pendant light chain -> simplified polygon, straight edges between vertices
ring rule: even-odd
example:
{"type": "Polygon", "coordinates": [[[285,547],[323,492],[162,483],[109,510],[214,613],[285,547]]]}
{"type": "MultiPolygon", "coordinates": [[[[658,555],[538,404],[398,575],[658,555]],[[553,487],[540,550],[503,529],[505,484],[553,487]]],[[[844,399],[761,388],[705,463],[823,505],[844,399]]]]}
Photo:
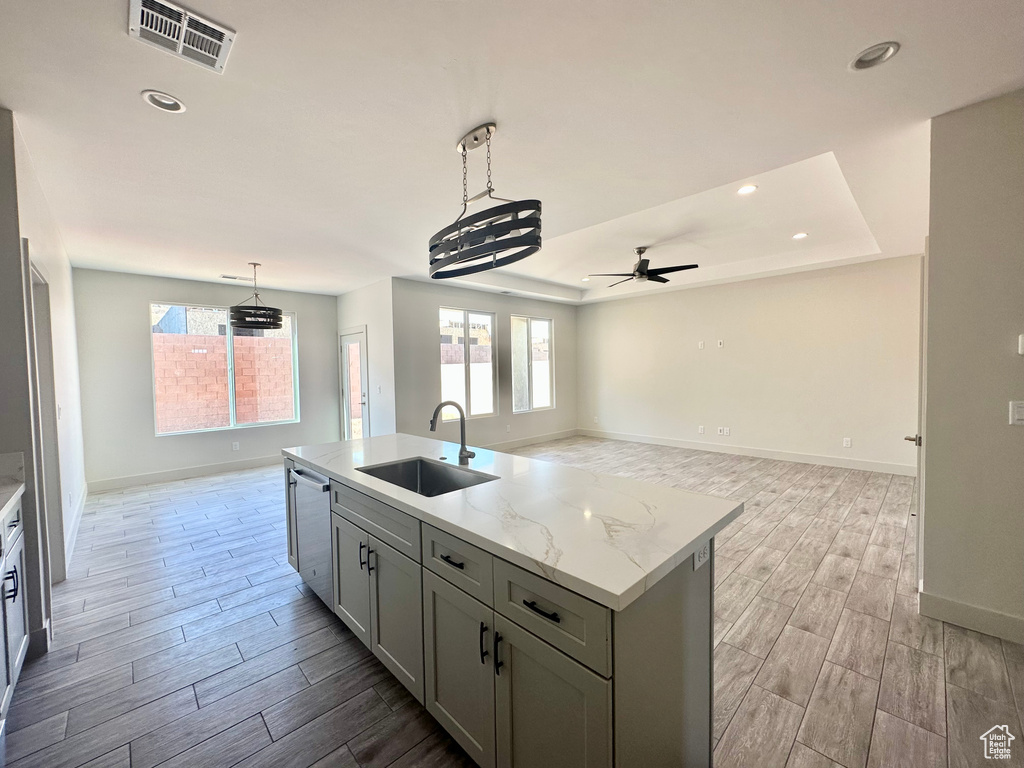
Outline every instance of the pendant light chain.
{"type": "Polygon", "coordinates": [[[463,198],[464,212],[468,204],[467,164],[467,149],[464,141],[461,148],[462,164],[463,198]]]}
{"type": "Polygon", "coordinates": [[[486,171],[487,177],[486,188],[489,194],[493,190],[491,166],[491,132],[488,128],[486,132],[486,171]]]}

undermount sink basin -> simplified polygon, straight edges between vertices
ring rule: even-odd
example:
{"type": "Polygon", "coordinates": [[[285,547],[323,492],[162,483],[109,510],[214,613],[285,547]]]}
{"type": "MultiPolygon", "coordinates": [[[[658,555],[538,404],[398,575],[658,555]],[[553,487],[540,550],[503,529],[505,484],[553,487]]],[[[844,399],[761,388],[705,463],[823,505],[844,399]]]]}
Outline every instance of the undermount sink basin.
{"type": "Polygon", "coordinates": [[[387,482],[427,497],[432,497],[498,479],[496,476],[463,467],[459,467],[423,457],[409,459],[358,468],[358,470],[387,482]]]}

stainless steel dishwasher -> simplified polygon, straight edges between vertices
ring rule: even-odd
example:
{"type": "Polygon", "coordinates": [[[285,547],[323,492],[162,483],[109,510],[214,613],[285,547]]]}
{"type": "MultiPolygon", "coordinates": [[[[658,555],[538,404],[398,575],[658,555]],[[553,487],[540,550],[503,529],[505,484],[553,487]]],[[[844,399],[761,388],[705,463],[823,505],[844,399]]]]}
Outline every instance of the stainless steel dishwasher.
{"type": "Polygon", "coordinates": [[[290,469],[289,484],[296,521],[297,550],[300,576],[328,607],[333,607],[330,487],[329,480],[304,467],[290,469]]]}

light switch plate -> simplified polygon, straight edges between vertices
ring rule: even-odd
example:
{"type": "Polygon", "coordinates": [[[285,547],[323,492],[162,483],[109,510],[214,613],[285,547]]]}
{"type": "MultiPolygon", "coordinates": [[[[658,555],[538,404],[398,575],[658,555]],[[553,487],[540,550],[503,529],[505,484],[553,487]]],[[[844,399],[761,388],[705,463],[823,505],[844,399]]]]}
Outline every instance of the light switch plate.
{"type": "Polygon", "coordinates": [[[1009,424],[1016,426],[1024,426],[1024,401],[1010,401],[1009,406],[1009,424]]]}
{"type": "Polygon", "coordinates": [[[710,540],[709,540],[696,550],[694,554],[694,570],[696,570],[709,560],[710,556],[710,540]]]}

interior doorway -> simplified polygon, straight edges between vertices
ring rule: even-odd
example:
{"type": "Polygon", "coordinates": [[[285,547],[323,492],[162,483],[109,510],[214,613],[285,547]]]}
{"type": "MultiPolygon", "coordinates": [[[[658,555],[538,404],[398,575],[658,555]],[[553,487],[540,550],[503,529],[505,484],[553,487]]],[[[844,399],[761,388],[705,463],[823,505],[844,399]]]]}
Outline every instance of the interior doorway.
{"type": "Polygon", "coordinates": [[[36,266],[30,262],[32,299],[32,321],[35,351],[36,391],[38,407],[34,416],[34,427],[41,450],[37,462],[37,469],[41,490],[40,509],[45,516],[47,532],[46,541],[48,556],[44,562],[44,575],[51,585],[66,579],[66,559],[63,523],[63,512],[59,457],[58,423],[52,343],[49,285],[36,266]]]}
{"type": "Polygon", "coordinates": [[[369,410],[368,403],[366,328],[362,326],[344,331],[340,335],[340,369],[342,412],[342,435],[345,440],[358,439],[370,436],[369,410]]]}

